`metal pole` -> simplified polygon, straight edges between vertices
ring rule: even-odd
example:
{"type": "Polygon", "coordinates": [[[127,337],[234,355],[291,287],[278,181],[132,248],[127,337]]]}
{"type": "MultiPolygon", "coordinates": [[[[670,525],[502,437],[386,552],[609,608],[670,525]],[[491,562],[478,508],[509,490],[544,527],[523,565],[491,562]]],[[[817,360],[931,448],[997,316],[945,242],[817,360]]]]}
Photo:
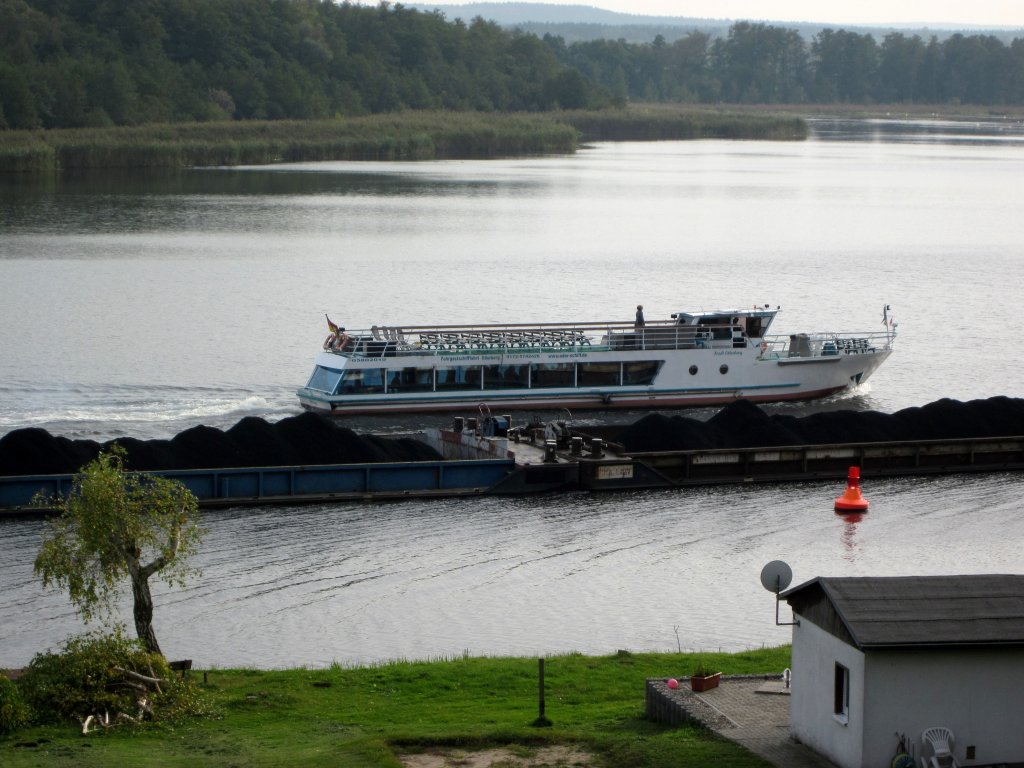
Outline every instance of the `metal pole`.
{"type": "Polygon", "coordinates": [[[545,686],[544,681],[544,658],[538,658],[539,690],[539,720],[543,720],[545,717],[545,694],[544,690],[545,686]]]}

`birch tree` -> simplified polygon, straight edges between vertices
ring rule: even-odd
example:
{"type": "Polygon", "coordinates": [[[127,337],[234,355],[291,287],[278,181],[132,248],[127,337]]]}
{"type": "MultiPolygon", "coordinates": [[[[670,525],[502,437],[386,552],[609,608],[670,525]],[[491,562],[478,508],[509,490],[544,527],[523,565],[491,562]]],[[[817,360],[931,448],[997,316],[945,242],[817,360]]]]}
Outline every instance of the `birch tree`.
{"type": "Polygon", "coordinates": [[[203,531],[199,524],[197,499],[182,483],[151,475],[127,472],[124,467],[125,452],[117,445],[82,468],[68,496],[58,502],[60,516],[52,520],[33,568],[46,587],[65,588],[75,609],[87,624],[97,618],[111,620],[126,578],[131,584],[135,629],[140,640],[149,651],[162,654],[153,627],[154,606],[149,581],[155,575],[174,588],[183,586],[187,577],[197,572],[186,563],[198,546],[203,531]]]}

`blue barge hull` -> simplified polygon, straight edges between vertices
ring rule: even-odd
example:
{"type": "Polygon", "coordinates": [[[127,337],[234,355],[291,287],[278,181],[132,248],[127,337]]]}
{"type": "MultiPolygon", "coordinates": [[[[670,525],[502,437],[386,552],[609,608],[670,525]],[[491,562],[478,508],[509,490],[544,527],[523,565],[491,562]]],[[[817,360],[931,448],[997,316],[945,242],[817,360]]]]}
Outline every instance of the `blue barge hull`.
{"type": "MultiPolygon", "coordinates": [[[[608,491],[661,488],[678,488],[714,484],[803,481],[846,478],[849,466],[860,466],[862,477],[900,476],[1024,470],[1024,436],[992,438],[724,449],[625,454],[612,444],[588,455],[578,448],[545,458],[541,448],[523,443],[515,445],[520,457],[415,462],[184,470],[152,472],[181,482],[194,493],[203,507],[299,504],[324,501],[400,499],[414,497],[483,495],[518,495],[557,491],[608,491]]],[[[0,476],[0,515],[41,513],[45,508],[31,504],[37,494],[50,498],[69,494],[74,475],[0,476]]]]}
{"type": "MultiPolygon", "coordinates": [[[[355,464],[278,467],[233,468],[162,471],[150,473],[182,482],[197,498],[201,506],[219,506],[316,502],[325,500],[401,498],[420,495],[459,495],[482,494],[503,481],[517,469],[513,459],[355,464]]],[[[74,475],[0,476],[0,512],[10,513],[39,511],[32,501],[38,495],[48,498],[67,496],[72,486],[74,475]]]]}

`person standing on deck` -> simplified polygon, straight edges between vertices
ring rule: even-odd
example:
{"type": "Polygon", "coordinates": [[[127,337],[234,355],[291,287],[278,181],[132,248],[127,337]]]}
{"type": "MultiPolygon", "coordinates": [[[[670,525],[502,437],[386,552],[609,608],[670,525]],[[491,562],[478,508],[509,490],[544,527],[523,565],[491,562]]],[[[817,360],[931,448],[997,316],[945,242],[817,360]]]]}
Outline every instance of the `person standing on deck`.
{"type": "Polygon", "coordinates": [[[634,347],[640,349],[644,347],[643,330],[645,323],[642,305],[637,305],[637,309],[635,319],[634,347]]]}
{"type": "Polygon", "coordinates": [[[642,305],[638,305],[635,318],[635,327],[638,329],[642,328],[645,324],[645,322],[642,305]]]}

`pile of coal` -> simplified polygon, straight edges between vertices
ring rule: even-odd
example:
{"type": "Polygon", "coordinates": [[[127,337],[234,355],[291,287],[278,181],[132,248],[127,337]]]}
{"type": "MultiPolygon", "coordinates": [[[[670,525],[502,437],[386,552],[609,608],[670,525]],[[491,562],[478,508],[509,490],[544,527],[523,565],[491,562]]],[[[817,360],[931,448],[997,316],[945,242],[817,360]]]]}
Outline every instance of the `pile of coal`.
{"type": "Polygon", "coordinates": [[[44,429],[32,428],[13,431],[0,438],[0,476],[55,474],[72,474],[116,442],[126,450],[126,468],[141,471],[243,467],[285,466],[442,460],[442,456],[426,444],[410,438],[387,438],[359,434],[317,414],[305,413],[272,423],[253,416],[243,419],[226,431],[206,426],[193,427],[168,440],[145,440],[122,438],[104,443],[53,436],[44,429]]]}
{"type": "Polygon", "coordinates": [[[923,406],[904,409],[891,414],[872,411],[845,410],[815,413],[807,416],[769,415],[749,401],[739,400],[726,406],[706,422],[682,416],[649,415],[629,426],[613,439],[629,452],[646,452],[856,443],[1024,436],[1024,399],[1000,397],[963,402],[951,399],[942,399],[923,406]]]}

